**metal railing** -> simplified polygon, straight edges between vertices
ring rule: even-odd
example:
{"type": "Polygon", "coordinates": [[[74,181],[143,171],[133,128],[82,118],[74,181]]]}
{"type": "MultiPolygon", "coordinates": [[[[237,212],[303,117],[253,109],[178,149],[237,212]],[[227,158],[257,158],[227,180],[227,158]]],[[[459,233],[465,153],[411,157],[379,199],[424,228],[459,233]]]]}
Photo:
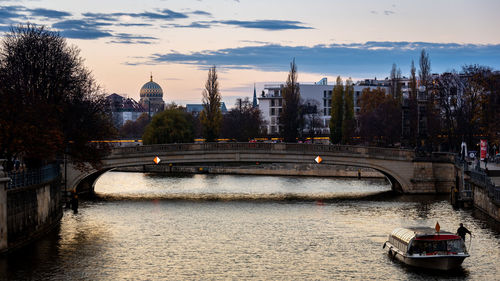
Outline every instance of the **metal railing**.
{"type": "Polygon", "coordinates": [[[51,181],[57,178],[60,174],[60,166],[57,164],[50,164],[43,167],[36,169],[25,170],[25,171],[8,172],[7,176],[11,179],[8,185],[8,189],[23,187],[40,184],[46,183],[51,181]]]}

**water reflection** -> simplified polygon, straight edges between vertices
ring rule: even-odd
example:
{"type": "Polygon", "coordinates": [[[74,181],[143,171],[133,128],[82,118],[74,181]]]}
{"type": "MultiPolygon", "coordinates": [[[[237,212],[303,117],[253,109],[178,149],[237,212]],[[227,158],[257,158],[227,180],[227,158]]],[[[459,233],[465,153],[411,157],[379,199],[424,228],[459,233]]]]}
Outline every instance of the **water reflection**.
{"type": "Polygon", "coordinates": [[[25,280],[39,279],[48,280],[178,280],[191,279],[324,280],[419,280],[442,279],[462,280],[466,279],[495,280],[499,277],[500,257],[500,233],[471,211],[453,209],[443,196],[403,196],[386,193],[388,184],[308,178],[208,176],[162,177],[149,175],[108,173],[101,178],[96,189],[103,197],[112,194],[116,200],[98,200],[82,202],[79,214],[65,213],[60,228],[31,247],[0,260],[0,279],[25,280]],[[465,260],[460,270],[446,273],[409,268],[391,260],[382,248],[388,234],[396,227],[414,225],[433,226],[438,219],[443,230],[454,231],[462,221],[474,234],[470,258],[465,260]],[[168,194],[201,195],[218,195],[213,190],[225,194],[290,194],[309,195],[338,193],[343,195],[329,201],[273,200],[171,200],[168,194]],[[358,199],[341,196],[354,194],[369,194],[358,199]]]}

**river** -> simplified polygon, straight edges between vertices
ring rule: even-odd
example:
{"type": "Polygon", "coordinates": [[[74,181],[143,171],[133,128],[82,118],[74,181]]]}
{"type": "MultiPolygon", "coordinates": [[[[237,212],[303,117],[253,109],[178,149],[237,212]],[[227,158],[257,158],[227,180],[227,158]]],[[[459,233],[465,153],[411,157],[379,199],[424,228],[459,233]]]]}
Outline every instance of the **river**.
{"type": "Polygon", "coordinates": [[[97,199],[81,200],[78,214],[67,209],[58,228],[32,245],[0,259],[0,278],[11,280],[219,280],[223,279],[242,280],[421,280],[438,279],[461,280],[498,280],[500,275],[500,232],[497,225],[475,211],[452,209],[445,196],[402,196],[391,194],[388,183],[381,180],[347,180],[323,178],[214,175],[161,176],[150,174],[111,172],[103,175],[96,184],[97,199]],[[413,269],[391,260],[381,246],[394,228],[401,226],[434,226],[437,220],[443,229],[454,232],[461,221],[472,231],[471,257],[465,260],[461,269],[446,273],[413,269]]]}

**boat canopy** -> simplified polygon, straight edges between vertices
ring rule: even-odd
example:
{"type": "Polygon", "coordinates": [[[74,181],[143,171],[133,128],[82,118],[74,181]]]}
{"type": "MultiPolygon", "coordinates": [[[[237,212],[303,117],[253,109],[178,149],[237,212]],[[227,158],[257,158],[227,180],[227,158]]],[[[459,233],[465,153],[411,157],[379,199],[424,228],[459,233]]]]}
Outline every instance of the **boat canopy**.
{"type": "Polygon", "coordinates": [[[415,233],[414,231],[407,228],[397,228],[392,231],[391,236],[402,241],[403,242],[407,244],[409,244],[412,238],[413,239],[415,237],[415,233]]]}
{"type": "Polygon", "coordinates": [[[455,239],[460,238],[455,235],[451,233],[443,231],[438,234],[434,228],[426,227],[409,227],[407,228],[397,228],[392,231],[391,236],[396,238],[408,244],[413,238],[417,238],[419,240],[442,240],[455,239]]]}

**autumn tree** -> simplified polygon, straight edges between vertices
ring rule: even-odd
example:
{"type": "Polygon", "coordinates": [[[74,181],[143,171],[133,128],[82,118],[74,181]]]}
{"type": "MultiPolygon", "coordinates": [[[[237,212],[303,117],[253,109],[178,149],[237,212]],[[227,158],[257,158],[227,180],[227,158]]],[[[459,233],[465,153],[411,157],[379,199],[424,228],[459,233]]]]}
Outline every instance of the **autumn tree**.
{"type": "Polygon", "coordinates": [[[262,119],[261,114],[259,109],[253,106],[252,102],[251,102],[248,97],[243,99],[238,99],[233,109],[223,116],[222,128],[221,133],[225,138],[235,139],[238,141],[244,142],[248,141],[252,138],[258,137],[261,133],[262,119]]]}
{"type": "Polygon", "coordinates": [[[177,108],[168,108],[165,110],[155,115],[152,119],[150,123],[146,128],[142,139],[144,144],[153,144],[176,143],[188,143],[193,142],[194,137],[193,130],[193,124],[190,120],[190,114],[177,108]]]}
{"type": "Polygon", "coordinates": [[[106,112],[106,101],[90,72],[85,67],[76,47],[68,46],[65,39],[57,33],[35,25],[28,24],[12,28],[2,41],[0,51],[0,110],[0,156],[9,159],[22,156],[28,166],[34,167],[56,159],[66,151],[76,163],[89,162],[97,165],[106,151],[102,149],[102,144],[88,141],[106,139],[114,135],[111,119],[106,112]]]}
{"type": "Polygon", "coordinates": [[[342,139],[342,124],[344,113],[344,87],[342,79],[338,75],[336,82],[336,84],[333,89],[331,104],[331,112],[330,125],[329,123],[330,129],[330,138],[333,143],[340,143],[342,139]]]}
{"type": "Polygon", "coordinates": [[[355,127],[354,110],[354,85],[350,77],[346,82],[344,96],[344,107],[343,111],[344,115],[342,121],[342,144],[349,144],[353,136],[355,127]]]}
{"type": "Polygon", "coordinates": [[[286,84],[282,91],[283,100],[282,111],[280,118],[280,124],[281,134],[285,142],[296,142],[298,137],[300,121],[300,90],[299,86],[298,79],[297,67],[295,63],[295,59],[294,58],[290,65],[290,69],[286,83],[286,84]]]}
{"type": "Polygon", "coordinates": [[[203,93],[203,109],[200,114],[200,121],[202,125],[203,131],[203,135],[207,142],[213,142],[218,138],[220,131],[222,120],[222,115],[220,107],[221,105],[221,95],[219,91],[218,77],[215,65],[209,69],[208,76],[203,93]]]}

